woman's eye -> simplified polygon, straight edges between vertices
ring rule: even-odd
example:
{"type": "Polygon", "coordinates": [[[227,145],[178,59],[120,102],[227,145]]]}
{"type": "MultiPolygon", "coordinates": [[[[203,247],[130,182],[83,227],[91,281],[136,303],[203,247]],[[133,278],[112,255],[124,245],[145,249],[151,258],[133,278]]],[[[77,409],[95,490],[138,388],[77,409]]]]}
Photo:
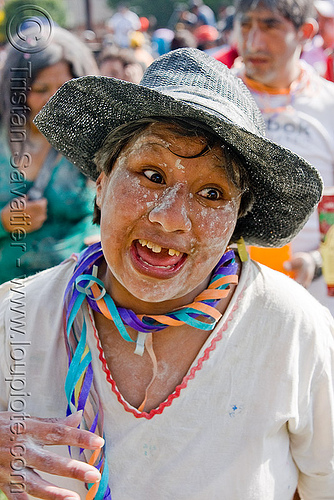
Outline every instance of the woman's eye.
{"type": "Polygon", "coordinates": [[[146,177],[151,181],[155,183],[162,184],[164,181],[163,176],[158,172],[154,170],[150,170],[148,169],[143,172],[146,177]]]}
{"type": "Polygon", "coordinates": [[[223,197],[223,195],[221,191],[215,188],[203,188],[198,194],[203,197],[211,201],[221,200],[223,197]]]}

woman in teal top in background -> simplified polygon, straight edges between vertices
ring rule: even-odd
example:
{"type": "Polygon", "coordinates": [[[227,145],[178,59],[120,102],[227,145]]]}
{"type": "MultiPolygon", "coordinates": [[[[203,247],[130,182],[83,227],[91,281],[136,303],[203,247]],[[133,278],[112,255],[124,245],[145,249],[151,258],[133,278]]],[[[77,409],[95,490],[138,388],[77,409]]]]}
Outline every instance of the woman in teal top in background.
{"type": "Polygon", "coordinates": [[[19,48],[8,45],[6,57],[1,75],[0,195],[0,282],[8,281],[18,276],[29,275],[59,263],[73,253],[82,250],[85,241],[91,238],[97,238],[98,229],[92,225],[94,191],[87,178],[65,158],[56,152],[39,132],[32,122],[33,118],[56,90],[70,78],[99,73],[94,58],[85,44],[68,31],[58,27],[53,27],[51,40],[44,49],[35,51],[36,42],[34,37],[26,36],[25,46],[19,48]]]}

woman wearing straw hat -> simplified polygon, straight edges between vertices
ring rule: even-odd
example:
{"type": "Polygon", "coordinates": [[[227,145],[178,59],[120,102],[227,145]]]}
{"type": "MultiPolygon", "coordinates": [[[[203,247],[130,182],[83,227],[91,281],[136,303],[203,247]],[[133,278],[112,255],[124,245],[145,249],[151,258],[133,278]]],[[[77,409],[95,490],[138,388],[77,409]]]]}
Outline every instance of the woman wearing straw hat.
{"type": "Polygon", "coordinates": [[[67,82],[45,106],[35,122],[54,147],[97,182],[95,220],[101,227],[101,241],[56,267],[28,279],[1,286],[1,379],[0,485],[10,499],[18,496],[11,490],[20,472],[23,491],[40,498],[83,498],[86,486],[87,498],[138,499],[292,499],[297,486],[304,499],[330,498],[334,489],[333,454],[332,318],[327,311],[293,280],[247,259],[243,243],[271,246],[286,244],[302,227],[322,195],[322,183],[316,170],[298,156],[264,138],[262,118],[245,86],[227,68],[197,49],[178,49],[159,58],[148,68],[140,85],[104,77],[84,77],[67,82]],[[17,300],[23,292],[25,328],[19,329],[13,300],[17,300]]]}

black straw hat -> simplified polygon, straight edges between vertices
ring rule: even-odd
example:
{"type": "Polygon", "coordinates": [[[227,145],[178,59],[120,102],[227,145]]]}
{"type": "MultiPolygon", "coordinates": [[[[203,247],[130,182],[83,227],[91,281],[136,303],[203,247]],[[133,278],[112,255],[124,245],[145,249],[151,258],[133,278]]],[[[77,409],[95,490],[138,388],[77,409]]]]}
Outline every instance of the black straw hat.
{"type": "Polygon", "coordinates": [[[224,65],[198,49],[182,48],[165,54],[154,61],[146,71],[140,85],[107,77],[89,76],[74,79],[64,84],[49,101],[35,118],[35,123],[52,145],[86,174],[95,180],[98,174],[93,159],[109,132],[119,126],[146,117],[176,117],[197,119],[232,146],[244,160],[255,199],[252,209],[243,217],[238,219],[233,237],[234,241],[243,236],[247,244],[272,247],[286,244],[299,232],[313,211],[321,196],[323,186],[321,178],[316,169],[299,156],[264,137],[264,123],[261,113],[245,85],[224,65]]]}

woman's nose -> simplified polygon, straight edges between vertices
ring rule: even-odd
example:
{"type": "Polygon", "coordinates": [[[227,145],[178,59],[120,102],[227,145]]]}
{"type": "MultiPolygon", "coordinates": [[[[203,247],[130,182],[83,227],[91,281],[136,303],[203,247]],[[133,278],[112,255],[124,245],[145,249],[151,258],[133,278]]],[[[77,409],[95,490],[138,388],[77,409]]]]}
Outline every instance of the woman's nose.
{"type": "Polygon", "coordinates": [[[160,224],[166,232],[183,231],[189,231],[192,226],[189,216],[189,194],[183,185],[178,184],[172,187],[167,188],[162,196],[160,196],[154,207],[150,212],[148,217],[151,222],[160,224]]]}

